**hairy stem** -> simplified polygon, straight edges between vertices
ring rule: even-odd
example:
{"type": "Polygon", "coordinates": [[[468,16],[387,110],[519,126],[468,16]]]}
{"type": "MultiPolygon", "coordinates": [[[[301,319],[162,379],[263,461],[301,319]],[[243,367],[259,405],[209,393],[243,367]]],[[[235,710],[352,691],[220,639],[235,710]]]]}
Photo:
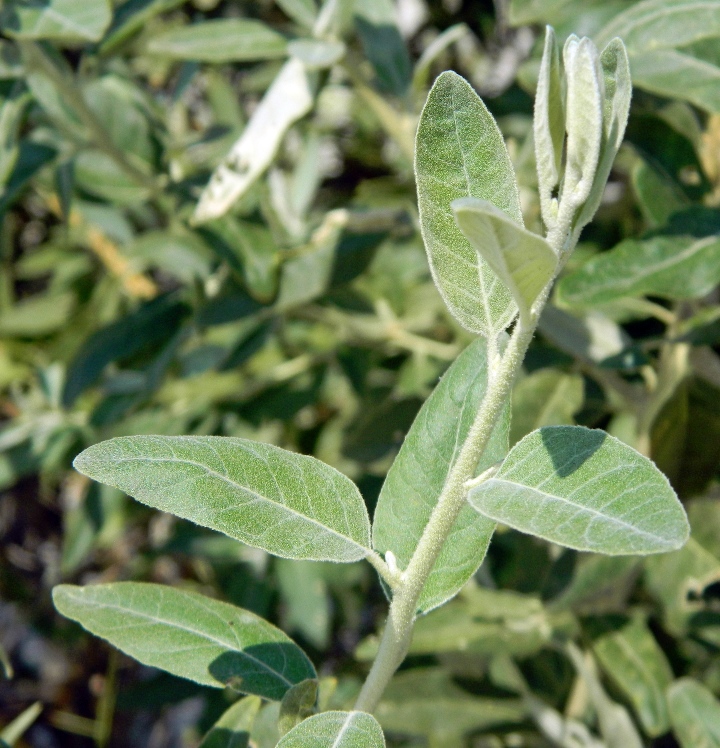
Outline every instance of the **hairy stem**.
{"type": "Polygon", "coordinates": [[[387,685],[406,654],[410,641],[419,597],[434,565],[466,500],[467,492],[466,482],[472,478],[511,390],[516,375],[535,330],[537,319],[534,315],[533,323],[527,326],[518,323],[505,352],[495,370],[490,369],[488,387],[482,404],[420,540],[404,574],[402,583],[395,592],[377,656],[355,705],[358,710],[370,712],[376,707],[387,685]]]}

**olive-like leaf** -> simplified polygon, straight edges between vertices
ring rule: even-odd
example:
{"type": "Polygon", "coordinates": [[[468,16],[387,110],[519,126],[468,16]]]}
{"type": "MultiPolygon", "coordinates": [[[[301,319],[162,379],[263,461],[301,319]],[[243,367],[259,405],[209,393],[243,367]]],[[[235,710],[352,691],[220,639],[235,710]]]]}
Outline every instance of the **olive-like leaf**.
{"type": "Polygon", "coordinates": [[[449,309],[459,322],[470,331],[492,338],[508,326],[517,312],[510,293],[469,243],[455,223],[451,207],[452,200],[465,197],[475,197],[489,201],[522,226],[522,216],[517,185],[512,165],[501,134],[491,114],[468,83],[454,72],[445,72],[435,81],[421,115],[416,138],[415,165],[421,230],[434,280],[449,309]]]}
{"type": "Polygon", "coordinates": [[[301,649],[281,631],[249,611],[188,591],[183,591],[159,584],[120,582],[82,587],[64,584],[53,588],[53,601],[59,613],[78,622],[90,632],[107,640],[119,649],[142,663],[207,686],[220,688],[230,686],[240,691],[279,701],[294,684],[316,677],[313,666],[301,649]]]}
{"type": "Polygon", "coordinates": [[[119,488],[143,503],[218,531],[275,555],[287,558],[348,562],[360,560],[369,553],[370,525],[364,502],[355,484],[333,468],[311,457],[290,452],[274,446],[238,438],[205,436],[193,437],[134,436],[111,439],[88,448],[75,459],[75,469],[94,479],[119,488]]]}
{"type": "Polygon", "coordinates": [[[563,147],[565,135],[565,110],[558,48],[554,31],[551,27],[547,25],[545,41],[536,94],[533,124],[534,140],[538,177],[539,194],[543,221],[546,227],[553,227],[557,216],[557,196],[559,189],[563,147]]]}
{"type": "Polygon", "coordinates": [[[550,426],[533,432],[524,438],[512,449],[495,475],[470,491],[469,500],[474,509],[491,519],[567,547],[612,555],[660,553],[680,548],[688,538],[689,526],[684,510],[668,481],[650,460],[605,432],[578,426],[550,426]]]}
{"type": "Polygon", "coordinates": [[[670,716],[674,733],[682,748],[720,748],[720,703],[706,686],[691,678],[681,678],[668,689],[667,694],[670,716]]]}
{"type": "MultiPolygon", "coordinates": [[[[465,349],[448,370],[421,409],[412,425],[383,485],[375,512],[373,527],[373,542],[375,549],[382,553],[393,552],[400,570],[405,569],[415,550],[484,397],[487,384],[487,365],[486,342],[480,338],[465,349]]],[[[479,515],[469,507],[464,506],[422,591],[418,605],[421,611],[426,612],[440,605],[455,595],[477,569],[484,557],[496,524],[479,515]]],[[[509,408],[506,408],[495,429],[477,470],[482,471],[504,457],[508,447],[509,408]]]]}
{"type": "Polygon", "coordinates": [[[381,727],[373,715],[356,711],[349,712],[331,711],[316,715],[305,720],[287,733],[277,744],[277,748],[385,748],[385,742],[381,727]]]}

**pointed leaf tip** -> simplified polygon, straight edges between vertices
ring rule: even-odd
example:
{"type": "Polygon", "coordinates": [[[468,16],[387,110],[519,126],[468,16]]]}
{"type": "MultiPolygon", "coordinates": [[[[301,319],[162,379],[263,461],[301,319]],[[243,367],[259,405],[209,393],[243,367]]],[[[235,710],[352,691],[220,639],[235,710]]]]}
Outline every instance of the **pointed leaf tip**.
{"type": "Polygon", "coordinates": [[[612,555],[663,553],[680,548],[689,537],[689,524],[684,510],[667,479],[650,460],[605,432],[578,426],[545,427],[526,436],[511,450],[497,474],[471,491],[468,500],[477,511],[498,522],[567,547],[612,555]]]}

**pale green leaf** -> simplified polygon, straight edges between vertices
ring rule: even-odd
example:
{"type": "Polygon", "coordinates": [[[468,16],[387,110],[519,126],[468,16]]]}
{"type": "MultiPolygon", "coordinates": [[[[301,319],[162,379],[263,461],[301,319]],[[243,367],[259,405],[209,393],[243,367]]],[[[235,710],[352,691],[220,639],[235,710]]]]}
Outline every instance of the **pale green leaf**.
{"type": "Polygon", "coordinates": [[[386,731],[403,735],[420,736],[432,742],[433,746],[459,746],[464,744],[462,738],[470,732],[484,730],[507,723],[517,723],[523,721],[526,715],[526,708],[518,698],[478,698],[461,689],[453,680],[445,668],[414,668],[400,673],[394,677],[376,711],[378,720],[386,731]]]}
{"type": "Polygon", "coordinates": [[[277,745],[277,748],[385,748],[385,742],[381,727],[372,715],[357,711],[349,712],[330,711],[310,717],[285,735],[277,745]]]}
{"type": "Polygon", "coordinates": [[[598,33],[598,43],[607,43],[614,37],[621,37],[629,51],[633,53],[643,50],[684,46],[702,39],[717,37],[720,29],[720,5],[714,0],[647,0],[629,6],[625,12],[618,15],[598,33]]]}
{"type": "Polygon", "coordinates": [[[668,481],[650,460],[605,432],[577,426],[545,427],[525,437],[511,450],[499,471],[490,479],[470,491],[469,501],[475,509],[491,519],[567,547],[613,555],[660,553],[680,548],[687,539],[689,530],[685,513],[668,481]]]}
{"type": "Polygon", "coordinates": [[[708,688],[691,678],[681,678],[668,689],[667,695],[673,731],[682,748],[720,748],[720,703],[708,688]]]}
{"type": "Polygon", "coordinates": [[[302,61],[307,69],[322,69],[330,67],[342,59],[346,49],[343,42],[327,40],[300,39],[288,43],[288,51],[290,55],[302,61]]]}
{"type": "Polygon", "coordinates": [[[301,25],[308,29],[312,29],[315,23],[317,15],[317,6],[315,0],[276,0],[276,2],[288,16],[301,25]]]}
{"type": "Polygon", "coordinates": [[[253,613],[195,593],[155,584],[126,582],[84,586],[60,585],[53,588],[53,601],[59,613],[78,622],[90,632],[107,640],[116,647],[140,662],[205,685],[222,688],[227,685],[244,692],[279,701],[292,685],[315,676],[314,668],[303,652],[284,633],[253,613]]]}
{"type": "Polygon", "coordinates": [[[618,631],[603,636],[594,642],[593,651],[603,669],[631,703],[646,733],[653,738],[668,732],[669,722],[665,691],[672,681],[673,675],[669,663],[653,635],[643,621],[635,620],[618,631]]]}
{"type": "Polygon", "coordinates": [[[514,171],[501,134],[492,116],[469,84],[455,73],[445,72],[435,81],[421,115],[416,138],[415,166],[421,229],[434,280],[449,309],[465,328],[490,338],[509,325],[517,311],[509,292],[471,246],[455,223],[451,207],[452,201],[463,197],[474,197],[490,201],[522,226],[522,216],[514,171]]]}
{"type": "Polygon", "coordinates": [[[573,234],[574,242],[578,238],[581,230],[593,217],[600,205],[615,157],[623,139],[628,117],[632,92],[632,88],[628,58],[623,42],[619,39],[612,39],[602,51],[599,58],[602,99],[602,133],[597,167],[591,189],[574,223],[573,234]]]}
{"type": "Polygon", "coordinates": [[[239,700],[226,710],[205,736],[198,748],[248,748],[250,733],[256,716],[261,706],[261,699],[256,696],[248,696],[239,700]]]}
{"type": "Polygon", "coordinates": [[[7,0],[0,15],[0,30],[8,36],[21,39],[46,39],[58,42],[72,43],[95,42],[99,40],[110,24],[112,16],[110,0],[94,0],[90,2],[83,0],[45,0],[41,2],[28,2],[21,0],[7,0]]]}
{"type": "Polygon", "coordinates": [[[134,436],[117,438],[94,445],[80,454],[74,462],[76,469],[94,479],[119,488],[143,503],[219,531],[248,544],[285,558],[348,562],[363,559],[369,552],[370,526],[364,502],[356,486],[346,477],[331,467],[311,457],[292,453],[274,446],[238,438],[205,436],[193,437],[134,436]]]}
{"type": "Polygon", "coordinates": [[[313,715],[318,695],[318,679],[308,679],[294,686],[286,692],[282,700],[278,720],[278,729],[281,735],[284,735],[305,719],[313,715]]]}
{"type": "Polygon", "coordinates": [[[474,655],[484,656],[506,654],[525,658],[549,643],[553,631],[540,599],[506,590],[492,590],[468,585],[459,596],[431,616],[419,617],[415,625],[409,654],[422,655],[436,655],[440,653],[461,652],[470,657],[474,655]]]}
{"type": "Polygon", "coordinates": [[[240,138],[235,142],[225,159],[215,170],[208,184],[202,192],[193,216],[193,221],[198,224],[224,215],[249,188],[271,163],[289,127],[309,111],[313,102],[313,93],[304,65],[300,60],[292,58],[283,66],[254,112],[240,138]]]}
{"type": "Polygon", "coordinates": [[[572,580],[559,597],[554,599],[548,606],[554,611],[571,610],[578,615],[599,615],[615,612],[624,612],[626,608],[626,600],[631,592],[637,578],[640,559],[632,556],[612,556],[588,555],[579,559],[572,580]]]}
{"type": "Polygon", "coordinates": [[[704,109],[715,112],[720,111],[720,96],[718,92],[720,73],[716,54],[706,55],[703,43],[717,44],[720,37],[720,6],[713,0],[681,0],[670,2],[666,0],[648,0],[628,6],[625,11],[616,15],[597,36],[600,42],[608,41],[614,36],[621,37],[626,44],[635,85],[658,94],[691,102],[704,109]]]}
{"type": "Polygon", "coordinates": [[[451,203],[457,224],[480,258],[485,261],[510,291],[520,312],[521,318],[528,316],[536,299],[554,275],[557,265],[557,256],[548,243],[541,237],[525,229],[510,219],[508,215],[488,201],[470,197],[456,200],[451,203]]]}
{"type": "MultiPolygon", "coordinates": [[[[478,339],[465,349],[448,370],[418,414],[388,474],[381,491],[374,517],[373,532],[374,547],[382,553],[392,551],[401,570],[406,568],[429,519],[483,399],[487,384],[487,357],[485,340],[478,339]]],[[[461,512],[425,585],[418,604],[420,610],[427,611],[438,606],[456,594],[478,568],[484,557],[495,525],[466,506],[461,512]]],[[[478,469],[482,471],[501,459],[507,452],[508,414],[507,408],[496,427],[478,469]]]]}
{"type": "Polygon", "coordinates": [[[573,417],[582,407],[584,400],[584,385],[582,376],[578,374],[570,374],[554,369],[541,369],[520,380],[513,389],[512,402],[512,413],[510,435],[510,445],[514,444],[533,430],[550,425],[570,425],[574,423],[573,417]]]}
{"type": "Polygon", "coordinates": [[[547,25],[544,48],[536,93],[533,126],[534,139],[542,217],[546,227],[554,226],[557,215],[557,196],[559,191],[563,149],[565,134],[565,105],[562,87],[559,53],[554,31],[551,27],[547,25]]]}
{"type": "Polygon", "coordinates": [[[568,642],[566,650],[578,673],[585,683],[590,701],[597,715],[597,719],[605,748],[643,748],[643,743],[627,709],[608,696],[597,674],[594,661],[589,655],[585,656],[572,642],[568,642]]]}
{"type": "Polygon", "coordinates": [[[715,235],[696,237],[691,235],[659,236],[641,240],[627,239],[609,251],[598,254],[578,269],[563,278],[558,287],[558,297],[561,302],[575,306],[588,306],[610,302],[620,298],[652,295],[677,300],[702,297],[712,290],[720,280],[720,236],[715,235]]]}
{"type": "Polygon", "coordinates": [[[560,199],[561,211],[566,203],[573,212],[585,202],[593,185],[600,155],[603,131],[603,91],[600,85],[600,64],[596,48],[588,38],[578,39],[572,35],[566,42],[563,53],[567,86],[566,113],[566,125],[567,135],[564,178],[560,199]]]}
{"type": "Polygon", "coordinates": [[[287,41],[283,35],[259,21],[250,19],[216,19],[169,30],[153,36],[148,46],[149,52],[174,59],[212,62],[247,61],[280,58],[287,54],[287,41]]]}
{"type": "Polygon", "coordinates": [[[664,624],[668,631],[677,636],[681,636],[694,616],[704,611],[706,606],[703,597],[706,590],[720,581],[720,560],[700,545],[694,538],[690,538],[683,548],[674,553],[649,558],[645,560],[645,585],[649,592],[662,603],[664,624]]]}

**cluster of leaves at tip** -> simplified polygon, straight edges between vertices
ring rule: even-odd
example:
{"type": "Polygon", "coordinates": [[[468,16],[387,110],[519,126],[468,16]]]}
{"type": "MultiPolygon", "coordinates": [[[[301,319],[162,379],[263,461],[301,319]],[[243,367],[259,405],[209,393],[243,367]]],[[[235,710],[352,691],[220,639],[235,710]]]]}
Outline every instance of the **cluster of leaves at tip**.
{"type": "MultiPolygon", "coordinates": [[[[164,675],[132,686],[133,666],[111,654],[93,721],[81,699],[44,711],[11,698],[1,739],[11,746],[30,725],[108,745],[119,680],[118,723],[140,701],[167,722],[159,704],[196,694],[204,706],[195,729],[204,746],[404,745],[408,739],[452,747],[522,739],[529,745],[644,746],[670,730],[683,748],[718,739],[715,585],[720,576],[716,487],[720,438],[717,314],[719,160],[714,75],[718,26],[714,4],[646,2],[585,8],[515,1],[508,7],[511,26],[552,23],[566,43],[561,55],[550,29],[512,81],[475,42],[475,16],[452,18],[435,6],[422,34],[398,25],[390,0],[350,4],[287,0],[244,8],[192,8],[171,2],[83,3],[53,0],[41,8],[10,0],[0,14],[0,153],[3,283],[0,299],[0,485],[8,489],[0,592],[21,611],[19,624],[91,673],[105,666],[103,653],[48,613],[47,587],[62,579],[54,594],[57,610],[164,675]],[[382,590],[365,559],[378,571],[404,636],[383,677],[408,658],[390,684],[355,700],[370,663],[383,663],[382,590]],[[430,74],[451,66],[473,81],[445,72],[426,94],[430,74]],[[620,156],[630,98],[630,74],[636,91],[620,156]],[[414,230],[415,181],[422,239],[414,230]],[[496,122],[472,88],[487,94],[496,122]],[[599,44],[569,34],[580,28],[599,44]]],[[[29,683],[23,652],[14,635],[0,642],[3,668],[29,683]]],[[[497,31],[492,44],[521,61],[534,31],[497,31]]]]}

